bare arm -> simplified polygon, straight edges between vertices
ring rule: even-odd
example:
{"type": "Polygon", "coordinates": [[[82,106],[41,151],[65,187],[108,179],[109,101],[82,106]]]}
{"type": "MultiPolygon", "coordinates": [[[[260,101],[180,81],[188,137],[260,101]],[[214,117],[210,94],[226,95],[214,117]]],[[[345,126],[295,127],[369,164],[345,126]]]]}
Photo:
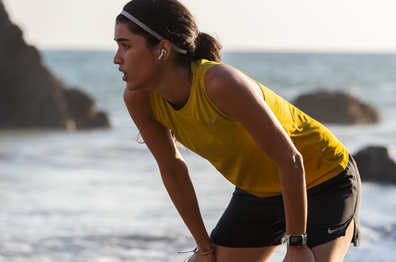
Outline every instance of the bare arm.
{"type": "Polygon", "coordinates": [[[144,141],[156,160],[159,167],[163,182],[175,206],[194,238],[200,250],[204,251],[210,249],[211,243],[202,219],[193,185],[190,179],[185,161],[177,149],[168,129],[164,127],[156,121],[150,105],[148,93],[144,91],[130,91],[126,89],[124,93],[124,101],[132,118],[139,130],[144,141]]]}
{"type": "Polygon", "coordinates": [[[306,188],[303,161],[302,157],[293,144],[289,137],[263,98],[262,93],[257,84],[249,77],[237,70],[229,66],[223,65],[219,65],[211,69],[207,72],[205,82],[207,94],[220,110],[230,115],[240,122],[249,133],[264,153],[275,163],[278,168],[285,208],[286,218],[286,234],[304,234],[306,231],[307,215],[307,203],[306,188]]]}

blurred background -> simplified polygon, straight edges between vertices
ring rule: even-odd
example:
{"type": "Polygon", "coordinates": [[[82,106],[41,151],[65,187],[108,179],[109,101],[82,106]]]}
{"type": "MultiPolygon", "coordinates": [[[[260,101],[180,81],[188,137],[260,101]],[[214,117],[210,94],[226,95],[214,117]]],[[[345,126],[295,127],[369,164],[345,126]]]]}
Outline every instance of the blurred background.
{"type": "MultiPolygon", "coordinates": [[[[117,68],[112,62],[116,49],[116,44],[113,39],[114,21],[127,1],[122,0],[1,0],[10,21],[22,30],[21,38],[27,45],[17,41],[18,35],[3,13],[1,19],[1,63],[0,132],[0,261],[21,262],[55,261],[60,262],[183,261],[185,257],[176,251],[192,250],[195,244],[172,204],[162,184],[156,163],[144,145],[135,142],[138,132],[123,104],[122,95],[125,85],[117,68]],[[46,104],[35,88],[45,85],[55,106],[38,110],[39,105],[46,104]],[[18,104],[29,105],[25,114],[9,107],[9,94],[16,94],[18,104]],[[52,118],[57,110],[62,121],[52,126],[43,120],[52,118]],[[42,121],[47,128],[40,128],[34,124],[42,121]],[[36,120],[31,112],[38,112],[42,117],[36,120]],[[78,117],[82,113],[88,116],[81,121],[78,117]],[[85,104],[81,110],[77,100],[85,104]]],[[[321,92],[342,94],[356,99],[376,112],[378,119],[374,121],[357,121],[346,124],[331,122],[325,124],[347,147],[352,156],[371,146],[386,149],[382,159],[389,157],[389,161],[380,166],[386,166],[387,178],[383,179],[384,172],[378,166],[372,177],[364,180],[361,219],[363,238],[361,248],[351,247],[344,261],[383,262],[394,261],[396,238],[396,193],[394,164],[396,151],[396,50],[395,17],[396,2],[391,0],[336,0],[329,2],[309,0],[280,0],[276,1],[258,0],[233,1],[183,0],[184,4],[191,10],[201,31],[215,35],[223,45],[223,62],[231,65],[248,74],[292,103],[303,95],[321,92]]],[[[205,222],[210,233],[229,201],[233,188],[210,164],[193,153],[183,151],[197,192],[205,222]]],[[[286,246],[280,246],[270,261],[281,261],[286,246]]]]}

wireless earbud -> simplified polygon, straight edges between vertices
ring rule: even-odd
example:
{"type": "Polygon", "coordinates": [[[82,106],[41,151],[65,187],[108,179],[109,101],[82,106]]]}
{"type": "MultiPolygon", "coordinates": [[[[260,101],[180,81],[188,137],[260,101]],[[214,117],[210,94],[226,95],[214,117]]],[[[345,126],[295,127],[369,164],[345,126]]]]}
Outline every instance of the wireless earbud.
{"type": "Polygon", "coordinates": [[[161,53],[159,57],[158,56],[158,60],[161,60],[162,58],[167,52],[165,49],[161,49],[161,53]]]}

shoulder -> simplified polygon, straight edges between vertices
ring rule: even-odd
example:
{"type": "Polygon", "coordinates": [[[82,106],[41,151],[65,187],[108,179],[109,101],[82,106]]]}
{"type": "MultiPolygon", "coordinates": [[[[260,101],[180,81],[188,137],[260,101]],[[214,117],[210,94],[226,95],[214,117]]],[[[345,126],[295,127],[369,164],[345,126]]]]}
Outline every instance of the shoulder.
{"type": "Polygon", "coordinates": [[[152,110],[149,96],[148,91],[131,91],[126,88],[125,89],[123,95],[124,102],[127,108],[129,113],[134,121],[136,122],[136,120],[143,118],[143,117],[149,119],[154,119],[154,115],[152,110]]]}
{"type": "Polygon", "coordinates": [[[239,70],[231,66],[223,64],[215,66],[210,69],[206,72],[205,79],[205,87],[206,91],[215,95],[216,91],[236,91],[234,92],[242,91],[245,89],[250,89],[257,90],[258,85],[252,78],[239,70]]]}
{"type": "Polygon", "coordinates": [[[228,84],[232,84],[240,78],[245,76],[244,74],[235,68],[231,66],[223,64],[219,64],[219,65],[214,66],[207,71],[205,77],[205,86],[209,87],[210,88],[220,87],[224,86],[228,84]]]}
{"type": "Polygon", "coordinates": [[[149,106],[150,102],[148,92],[144,91],[131,91],[126,88],[125,89],[123,95],[124,102],[128,109],[132,109],[145,108],[148,104],[149,106]]]}
{"type": "Polygon", "coordinates": [[[206,72],[205,77],[205,89],[210,98],[215,98],[222,95],[226,91],[234,88],[241,79],[243,74],[238,70],[228,65],[221,64],[213,67],[206,72]]]}
{"type": "Polygon", "coordinates": [[[205,90],[208,96],[216,105],[220,109],[226,113],[228,113],[229,107],[232,107],[233,102],[237,100],[243,99],[247,99],[249,100],[257,95],[262,96],[259,87],[255,81],[249,76],[243,73],[237,69],[231,66],[222,64],[213,67],[209,70],[207,72],[205,76],[205,90]]]}
{"type": "Polygon", "coordinates": [[[143,100],[142,103],[146,102],[144,100],[146,100],[150,97],[149,96],[147,91],[130,91],[129,89],[125,88],[123,94],[124,101],[127,103],[128,102],[139,102],[139,100],[143,100]]]}

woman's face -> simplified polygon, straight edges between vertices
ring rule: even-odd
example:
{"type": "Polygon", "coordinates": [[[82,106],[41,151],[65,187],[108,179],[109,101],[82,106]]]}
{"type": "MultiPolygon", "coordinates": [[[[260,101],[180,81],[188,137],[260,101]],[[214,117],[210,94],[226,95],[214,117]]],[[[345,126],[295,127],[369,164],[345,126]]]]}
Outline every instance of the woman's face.
{"type": "Polygon", "coordinates": [[[131,33],[125,23],[117,23],[115,27],[115,34],[114,38],[118,45],[118,49],[113,61],[115,64],[119,65],[119,69],[123,74],[122,80],[126,82],[126,87],[130,90],[144,90],[149,89],[150,84],[153,84],[157,77],[156,71],[158,64],[158,54],[153,50],[148,49],[145,44],[145,37],[131,33]]]}

